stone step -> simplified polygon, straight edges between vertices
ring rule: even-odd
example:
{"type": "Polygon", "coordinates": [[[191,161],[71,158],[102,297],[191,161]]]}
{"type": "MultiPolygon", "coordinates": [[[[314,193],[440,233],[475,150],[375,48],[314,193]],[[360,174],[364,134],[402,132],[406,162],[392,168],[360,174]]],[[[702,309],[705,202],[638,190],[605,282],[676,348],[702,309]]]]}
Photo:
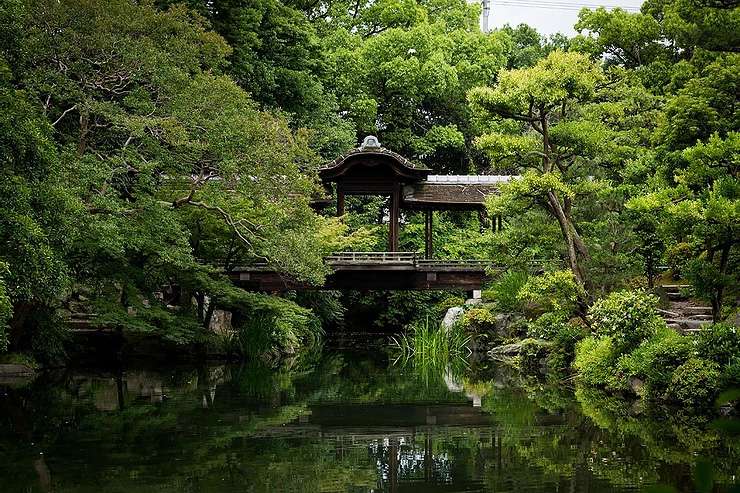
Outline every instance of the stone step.
{"type": "Polygon", "coordinates": [[[710,321],[714,320],[713,319],[712,315],[708,314],[691,314],[687,316],[689,317],[688,318],[695,320],[710,321]]]}
{"type": "Polygon", "coordinates": [[[663,289],[670,290],[674,290],[687,289],[691,287],[691,285],[689,284],[664,284],[661,286],[663,289]]]}
{"type": "Polygon", "coordinates": [[[668,292],[667,295],[669,300],[676,301],[683,301],[688,299],[688,297],[678,292],[668,292]]]}
{"type": "Polygon", "coordinates": [[[686,306],[680,308],[680,312],[681,311],[687,314],[704,315],[712,315],[712,308],[708,306],[686,306]]]}
{"type": "Polygon", "coordinates": [[[697,320],[685,318],[681,318],[677,319],[666,319],[667,326],[677,325],[684,331],[696,330],[700,330],[705,325],[710,324],[710,321],[702,320],[697,320]]]}

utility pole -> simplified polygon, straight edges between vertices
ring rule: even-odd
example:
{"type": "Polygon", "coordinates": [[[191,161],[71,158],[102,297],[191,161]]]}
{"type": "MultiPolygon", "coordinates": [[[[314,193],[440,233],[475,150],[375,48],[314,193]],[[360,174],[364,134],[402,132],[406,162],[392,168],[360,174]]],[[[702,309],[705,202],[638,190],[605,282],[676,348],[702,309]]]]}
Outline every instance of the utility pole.
{"type": "Polygon", "coordinates": [[[492,5],[492,0],[481,0],[482,13],[480,19],[480,28],[483,33],[489,33],[489,17],[492,5]]]}

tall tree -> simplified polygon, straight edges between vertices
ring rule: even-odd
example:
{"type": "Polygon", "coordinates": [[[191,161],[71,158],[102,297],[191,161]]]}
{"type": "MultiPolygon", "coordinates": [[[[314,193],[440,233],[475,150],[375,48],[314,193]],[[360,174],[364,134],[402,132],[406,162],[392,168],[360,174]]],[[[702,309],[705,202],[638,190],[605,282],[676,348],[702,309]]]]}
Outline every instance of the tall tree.
{"type": "MultiPolygon", "coordinates": [[[[198,324],[207,325],[217,301],[255,301],[234,290],[221,272],[237,262],[262,259],[303,280],[321,282],[325,272],[321,257],[342,232],[335,222],[318,217],[308,205],[316,189],[315,170],[318,159],[308,144],[308,133],[292,130],[284,116],[263,111],[223,72],[230,49],[221,36],[207,29],[201,17],[181,6],[164,11],[123,0],[59,2],[39,0],[26,3],[14,13],[20,39],[6,45],[5,55],[14,59],[14,69],[0,96],[4,110],[2,122],[3,154],[3,196],[15,198],[4,202],[3,243],[15,245],[0,256],[10,269],[2,275],[13,301],[31,299],[30,311],[43,302],[53,307],[77,303],[78,294],[99,308],[105,322],[160,334],[177,342],[191,336],[198,324]],[[168,285],[180,289],[183,309],[179,314],[165,308],[170,299],[157,300],[155,295],[168,285]],[[47,285],[19,289],[18,278],[47,285]],[[54,185],[61,185],[66,195],[56,196],[54,185]],[[197,309],[191,309],[191,296],[198,300],[197,309]],[[204,257],[213,267],[201,265],[204,257]]],[[[21,328],[20,309],[13,314],[21,328]]]]}

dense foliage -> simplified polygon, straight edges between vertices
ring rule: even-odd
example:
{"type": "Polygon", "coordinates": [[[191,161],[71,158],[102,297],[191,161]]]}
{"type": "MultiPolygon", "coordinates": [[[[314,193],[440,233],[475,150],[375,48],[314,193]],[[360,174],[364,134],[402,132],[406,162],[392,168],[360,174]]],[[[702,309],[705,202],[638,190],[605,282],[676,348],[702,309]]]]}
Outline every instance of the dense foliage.
{"type": "MultiPolygon", "coordinates": [[[[731,4],[666,0],[646,2],[639,13],[599,8],[580,12],[576,36],[544,38],[524,24],[483,33],[478,28],[479,7],[460,0],[311,1],[289,0],[232,1],[8,0],[0,8],[0,348],[35,352],[40,358],[62,357],[65,334],[61,320],[78,317],[94,325],[151,335],[176,344],[207,342],[216,310],[229,310],[240,333],[231,342],[234,353],[251,353],[250,343],[292,351],[320,334],[319,319],[337,321],[344,313],[335,295],[273,297],[242,292],[222,274],[237,264],[261,261],[303,281],[320,284],[327,272],[321,257],[333,249],[384,249],[386,229],[383,199],[352,198],[342,219],[315,212],[309,202],[319,193],[316,166],[350,148],[365,134],[375,133],[384,145],[439,173],[504,173],[521,175],[488,200],[488,217],[502,217],[504,227],[491,229],[487,215],[453,211],[435,214],[435,255],[444,258],[489,258],[510,268],[486,293],[500,311],[521,311],[533,322],[532,335],[569,338],[568,320],[576,315],[595,335],[582,345],[600,353],[637,351],[662,333],[639,291],[600,300],[615,291],[653,286],[664,264],[674,279],[689,282],[693,296],[711,303],[715,323],[737,315],[740,210],[739,151],[740,9],[731,4]]],[[[386,307],[378,323],[398,326],[446,297],[442,294],[352,293],[341,300],[370,313],[386,307]]],[[[422,251],[424,219],[411,212],[403,215],[402,250],[422,251]]],[[[731,350],[707,359],[737,372],[737,354],[731,350]]],[[[691,359],[678,374],[693,378],[699,365],[691,359]]],[[[491,314],[476,312],[482,324],[491,314]]]]}

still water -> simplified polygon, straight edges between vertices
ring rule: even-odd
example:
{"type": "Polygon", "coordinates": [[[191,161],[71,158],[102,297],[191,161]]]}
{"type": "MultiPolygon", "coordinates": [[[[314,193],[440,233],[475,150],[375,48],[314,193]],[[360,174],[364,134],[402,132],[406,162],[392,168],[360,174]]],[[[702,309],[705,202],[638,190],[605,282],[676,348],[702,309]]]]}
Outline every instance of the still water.
{"type": "Polygon", "coordinates": [[[651,491],[654,484],[673,486],[653,491],[737,491],[740,444],[709,417],[650,410],[591,391],[516,377],[498,368],[421,372],[408,365],[394,364],[387,355],[326,351],[274,366],[263,365],[150,368],[136,364],[119,370],[74,370],[43,374],[25,386],[0,384],[0,492],[12,492],[450,492],[608,492],[651,491]]]}

